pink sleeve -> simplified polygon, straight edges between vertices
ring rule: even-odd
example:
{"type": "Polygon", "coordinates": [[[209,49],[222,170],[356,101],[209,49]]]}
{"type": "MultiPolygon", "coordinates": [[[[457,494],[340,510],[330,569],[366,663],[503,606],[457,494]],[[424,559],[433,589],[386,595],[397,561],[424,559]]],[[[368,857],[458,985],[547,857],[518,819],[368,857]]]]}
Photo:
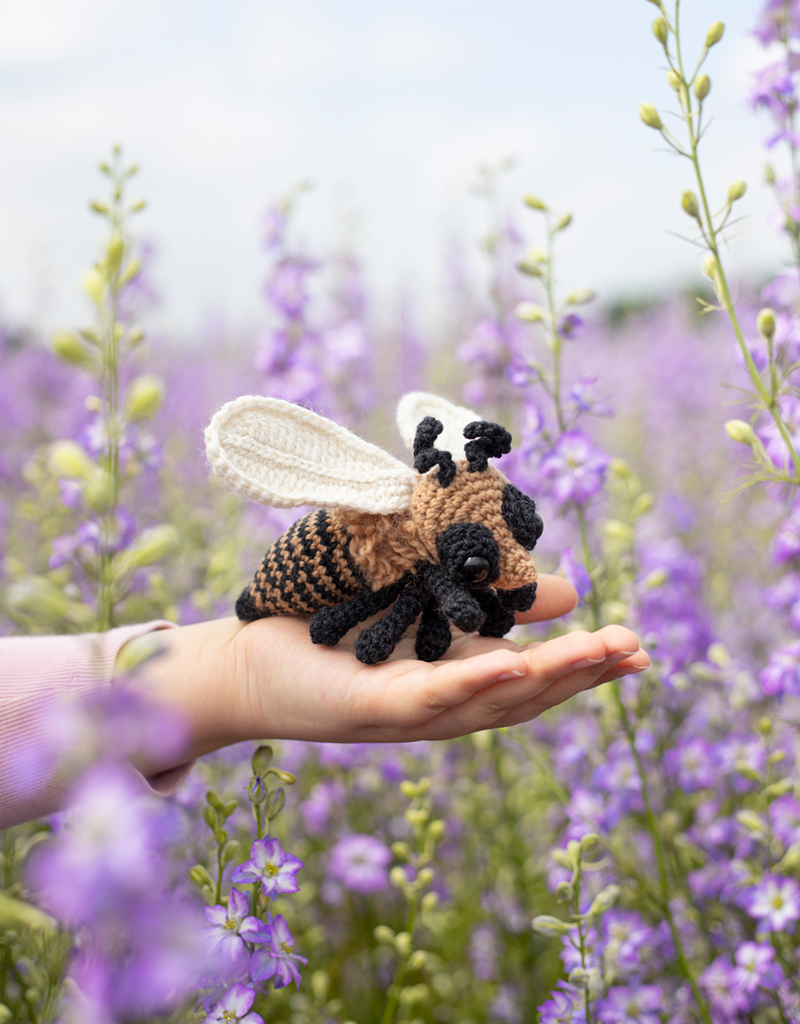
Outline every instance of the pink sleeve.
{"type": "MultiPolygon", "coordinates": [[[[114,629],[106,633],[65,636],[26,637],[0,637],[0,829],[56,811],[60,808],[67,782],[65,777],[53,777],[51,764],[37,755],[35,740],[38,724],[57,698],[67,692],[79,696],[111,685],[116,656],[125,642],[150,631],[169,628],[175,625],[163,619],[147,623],[114,629]]],[[[180,765],[146,780],[153,791],[163,794],[171,792],[186,775],[191,765],[180,765]]]]}

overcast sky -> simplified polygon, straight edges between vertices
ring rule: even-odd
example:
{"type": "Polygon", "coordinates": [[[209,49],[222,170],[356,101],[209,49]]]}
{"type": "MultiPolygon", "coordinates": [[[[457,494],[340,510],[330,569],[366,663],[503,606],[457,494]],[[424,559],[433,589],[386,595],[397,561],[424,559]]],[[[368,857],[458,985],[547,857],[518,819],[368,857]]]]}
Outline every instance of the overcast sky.
{"type": "MultiPolygon", "coordinates": [[[[138,185],[151,204],[138,227],[157,245],[156,281],[164,297],[160,323],[188,336],[212,314],[242,326],[264,318],[258,285],[266,267],[258,236],[260,214],[272,200],[301,178],[315,183],[303,207],[304,235],[321,250],[329,248],[355,217],[358,241],[375,286],[386,297],[401,287],[414,287],[429,300],[440,286],[444,239],[456,232],[471,242],[480,231],[481,211],[469,189],[477,165],[516,156],[516,170],[506,178],[509,199],[528,189],[576,216],[564,243],[562,276],[569,286],[591,286],[609,299],[623,292],[659,290],[694,278],[700,258],[667,232],[688,227],[678,198],[691,183],[689,164],[659,150],[658,136],[640,124],[635,110],[643,100],[670,107],[661,55],[649,27],[657,10],[641,0],[124,0],[0,0],[0,308],[5,316],[47,327],[73,322],[85,313],[77,286],[82,269],[94,259],[100,224],[87,213],[86,201],[103,187],[93,167],[116,140],[144,167],[138,185]]],[[[769,195],[761,183],[767,120],[751,113],[745,101],[751,74],[767,57],[748,33],[760,6],[750,0],[684,0],[687,37],[698,47],[710,22],[722,18],[729,29],[709,61],[715,124],[705,144],[709,177],[721,200],[730,181],[744,177],[750,184],[733,256],[740,273],[757,276],[777,265],[769,195]]]]}

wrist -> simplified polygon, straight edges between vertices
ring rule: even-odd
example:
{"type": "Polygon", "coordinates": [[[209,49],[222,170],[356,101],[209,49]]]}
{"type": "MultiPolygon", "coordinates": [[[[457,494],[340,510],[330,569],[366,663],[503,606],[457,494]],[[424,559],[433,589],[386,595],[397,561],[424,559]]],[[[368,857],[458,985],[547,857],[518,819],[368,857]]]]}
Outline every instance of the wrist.
{"type": "MultiPolygon", "coordinates": [[[[233,641],[244,624],[232,617],[146,634],[127,642],[120,651],[117,660],[117,673],[128,674],[132,686],[158,704],[175,711],[185,723],[187,730],[186,744],[179,756],[183,763],[246,737],[238,734],[236,689],[232,653],[233,641]]],[[[140,755],[130,758],[135,767],[146,776],[175,767],[175,754],[167,764],[160,761],[151,751],[147,756],[140,755]]]]}

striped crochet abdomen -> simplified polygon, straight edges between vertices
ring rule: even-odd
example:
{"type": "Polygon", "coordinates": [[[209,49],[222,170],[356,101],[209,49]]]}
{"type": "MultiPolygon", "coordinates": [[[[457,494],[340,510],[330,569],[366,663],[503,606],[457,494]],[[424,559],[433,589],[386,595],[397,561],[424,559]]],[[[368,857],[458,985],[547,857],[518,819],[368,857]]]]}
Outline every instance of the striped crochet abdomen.
{"type": "Polygon", "coordinates": [[[323,509],[308,514],[295,523],[279,537],[267,551],[257,572],[236,601],[236,613],[240,620],[247,621],[278,614],[311,614],[321,607],[337,605],[368,588],[367,582],[350,554],[348,534],[343,524],[323,509]]]}

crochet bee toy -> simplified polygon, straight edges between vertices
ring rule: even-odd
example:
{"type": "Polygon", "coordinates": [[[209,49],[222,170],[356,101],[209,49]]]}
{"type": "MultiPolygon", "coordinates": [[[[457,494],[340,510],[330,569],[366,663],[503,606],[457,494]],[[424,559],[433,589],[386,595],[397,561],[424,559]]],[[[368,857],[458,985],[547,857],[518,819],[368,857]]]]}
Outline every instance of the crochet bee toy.
{"type": "Polygon", "coordinates": [[[322,507],[298,520],[268,550],[256,574],[237,600],[236,613],[245,622],[276,614],[309,615],[312,642],[334,646],[357,624],[388,608],[386,615],[357,634],[355,656],[367,665],[386,661],[409,627],[420,617],[415,648],[418,659],[434,662],[451,646],[451,623],[461,631],[501,638],[515,623],[514,611],[530,609],[536,596],[536,567],[530,554],[544,527],[533,502],[487,461],[510,451],[511,436],[506,429],[435,396],[414,392],[400,400],[397,419],[405,441],[413,447],[414,469],[327,419],[300,406],[275,398],[245,396],[224,405],[204,432],[211,467],[236,493],[263,504],[283,508],[308,504],[322,507]],[[449,451],[435,446],[444,428],[449,451]],[[463,444],[464,460],[450,454],[463,444]]]}

